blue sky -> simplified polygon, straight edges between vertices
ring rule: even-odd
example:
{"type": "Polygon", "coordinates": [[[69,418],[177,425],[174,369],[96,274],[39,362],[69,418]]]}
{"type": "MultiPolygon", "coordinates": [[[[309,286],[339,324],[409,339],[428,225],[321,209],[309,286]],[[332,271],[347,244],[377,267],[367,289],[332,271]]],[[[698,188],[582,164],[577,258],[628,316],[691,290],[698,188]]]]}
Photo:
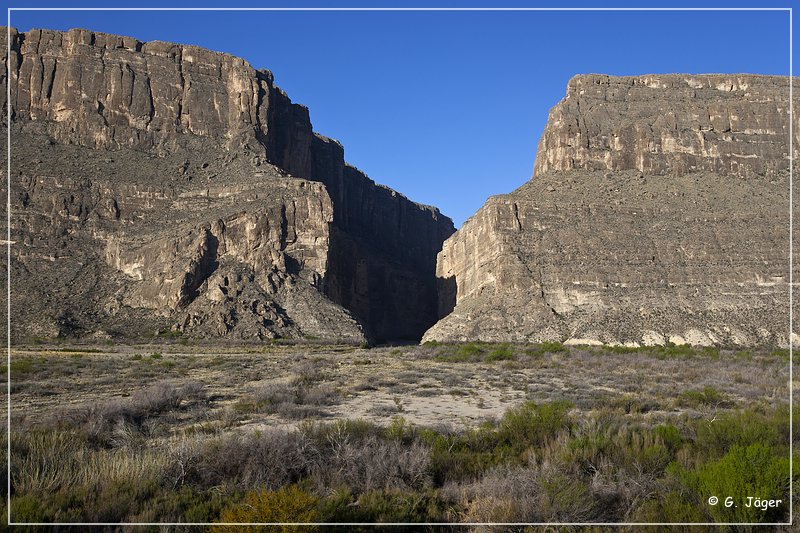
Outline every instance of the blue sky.
{"type": "MultiPolygon", "coordinates": [[[[11,24],[23,32],[32,28],[68,29],[74,27],[133,36],[141,40],[162,40],[194,44],[243,57],[255,67],[272,69],[277,84],[296,102],[308,105],[315,131],[343,142],[346,160],[377,180],[420,202],[437,206],[459,226],[493,194],[508,193],[530,179],[538,141],[550,108],[563,98],[568,78],[585,72],[624,75],[655,73],[755,73],[789,75],[788,12],[599,12],[595,11],[561,12],[189,12],[13,11],[11,24]]],[[[502,6],[660,6],[701,5],[695,3],[597,2],[553,3],[507,2],[502,6]]],[[[141,2],[116,2],[115,6],[252,6],[246,2],[141,2]]],[[[400,1],[392,3],[362,2],[272,3],[285,6],[413,6],[400,1]]],[[[703,4],[709,6],[794,7],[798,2],[733,2],[703,4]]],[[[10,2],[10,7],[67,6],[64,2],[10,2]]],[[[457,6],[500,5],[465,1],[422,5],[457,6]]],[[[110,5],[86,0],[73,3],[85,7],[110,5]]]]}

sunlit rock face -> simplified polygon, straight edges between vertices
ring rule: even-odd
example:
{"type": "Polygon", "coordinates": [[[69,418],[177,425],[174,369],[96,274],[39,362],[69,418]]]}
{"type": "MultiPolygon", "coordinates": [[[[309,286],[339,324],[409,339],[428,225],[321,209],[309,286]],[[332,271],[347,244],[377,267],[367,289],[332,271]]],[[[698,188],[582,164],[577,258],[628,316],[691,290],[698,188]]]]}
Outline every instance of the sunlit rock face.
{"type": "MultiPolygon", "coordinates": [[[[656,75],[632,77],[617,77],[601,75],[575,76],[568,84],[566,97],[552,109],[539,145],[534,174],[538,175],[552,170],[636,170],[649,174],[681,174],[704,171],[743,177],[770,175],[789,168],[789,81],[786,77],[745,75],[656,75]]],[[[795,141],[800,133],[794,127],[795,141]]]]}
{"type": "Polygon", "coordinates": [[[572,78],[566,98],[553,109],[539,146],[533,179],[513,193],[493,197],[445,243],[437,261],[441,320],[425,334],[424,340],[559,341],[640,345],[674,343],[729,345],[787,344],[789,335],[789,95],[787,78],[743,75],[609,77],[595,75],[572,78]]]}
{"type": "Polygon", "coordinates": [[[242,338],[309,337],[360,342],[366,339],[419,338],[437,319],[435,259],[443,241],[454,231],[451,221],[433,208],[416,204],[346,164],[341,144],[314,133],[306,107],[292,103],[267,70],[256,70],[243,59],[195,47],[78,30],[64,32],[37,30],[22,34],[11,29],[10,65],[5,56],[2,78],[3,125],[10,105],[12,140],[12,301],[15,338],[85,335],[146,338],[159,329],[201,336],[242,338]]]}

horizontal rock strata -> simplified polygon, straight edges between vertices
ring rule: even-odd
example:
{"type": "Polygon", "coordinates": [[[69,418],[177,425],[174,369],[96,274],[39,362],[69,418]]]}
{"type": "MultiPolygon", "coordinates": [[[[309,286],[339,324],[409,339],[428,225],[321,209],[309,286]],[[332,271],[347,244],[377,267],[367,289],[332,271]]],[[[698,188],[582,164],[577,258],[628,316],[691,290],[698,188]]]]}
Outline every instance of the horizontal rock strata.
{"type": "Polygon", "coordinates": [[[275,85],[270,71],[254,69],[243,59],[191,46],[152,42],[82,30],[17,32],[11,29],[11,63],[3,70],[1,99],[11,109],[13,226],[12,280],[17,296],[12,298],[15,334],[18,338],[75,334],[150,335],[155,328],[207,336],[234,336],[242,338],[317,337],[347,340],[417,338],[436,320],[435,258],[443,240],[454,231],[451,221],[435,209],[416,204],[345,163],[342,145],[314,133],[306,107],[295,104],[275,85]],[[6,102],[6,84],[11,80],[11,98],[6,102]]]}
{"type": "Polygon", "coordinates": [[[788,248],[789,242],[788,79],[759,76],[672,76],[628,78],[580,76],[570,81],[566,99],[554,107],[541,141],[533,179],[511,194],[493,197],[445,243],[437,264],[442,319],[426,333],[424,340],[559,341],[640,345],[674,343],[733,345],[784,344],[788,343],[788,248]]]}

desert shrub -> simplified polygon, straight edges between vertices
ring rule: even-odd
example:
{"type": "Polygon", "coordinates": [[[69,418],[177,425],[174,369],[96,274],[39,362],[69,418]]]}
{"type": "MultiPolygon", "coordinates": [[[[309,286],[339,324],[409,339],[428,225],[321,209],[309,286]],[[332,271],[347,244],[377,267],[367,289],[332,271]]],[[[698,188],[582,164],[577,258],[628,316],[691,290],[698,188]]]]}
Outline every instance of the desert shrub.
{"type": "Polygon", "coordinates": [[[733,498],[735,505],[729,508],[721,504],[705,507],[715,521],[736,522],[747,522],[780,521],[788,508],[789,462],[787,456],[777,456],[772,448],[762,443],[755,443],[748,446],[733,446],[725,456],[718,460],[707,463],[691,471],[685,471],[681,473],[686,485],[694,490],[696,504],[702,504],[709,495],[717,495],[721,502],[728,496],[733,498]],[[769,500],[783,499],[783,504],[776,508],[762,509],[746,506],[748,496],[769,500]]]}
{"type": "Polygon", "coordinates": [[[441,484],[450,481],[474,480],[490,467],[509,462],[520,464],[526,460],[526,453],[530,448],[540,446],[549,439],[555,437],[560,431],[570,428],[571,421],[566,413],[571,405],[567,402],[555,402],[548,404],[538,405],[532,402],[528,402],[508,411],[496,426],[488,424],[456,434],[444,434],[429,430],[421,430],[418,438],[432,447],[431,470],[435,484],[441,484]]]}
{"type": "Polygon", "coordinates": [[[299,419],[324,415],[323,411],[318,407],[333,405],[339,402],[340,394],[333,384],[316,384],[313,380],[297,379],[292,383],[273,382],[265,384],[240,400],[232,407],[239,413],[257,412],[262,413],[276,413],[288,418],[299,419]]]}
{"type": "Polygon", "coordinates": [[[602,350],[613,353],[622,354],[634,353],[647,350],[647,347],[638,347],[619,345],[603,345],[602,350]]]}
{"type": "Polygon", "coordinates": [[[211,490],[199,491],[189,486],[174,487],[170,485],[166,485],[142,506],[140,512],[130,517],[129,521],[141,523],[166,522],[202,522],[209,523],[217,519],[224,508],[231,500],[230,496],[224,495],[218,490],[211,490]]]}
{"type": "Polygon", "coordinates": [[[390,489],[388,490],[375,490],[364,493],[358,498],[357,503],[363,521],[380,523],[387,522],[422,523],[443,521],[444,507],[436,492],[432,490],[417,492],[390,489]]]}
{"type": "Polygon", "coordinates": [[[545,522],[582,522],[591,520],[596,512],[595,502],[587,486],[580,481],[559,473],[553,473],[541,482],[542,493],[539,499],[539,511],[545,522]]]}
{"type": "Polygon", "coordinates": [[[536,358],[548,353],[563,353],[568,352],[568,348],[562,344],[557,342],[545,342],[530,346],[525,349],[525,355],[536,358]]]}
{"type": "Polygon", "coordinates": [[[645,501],[633,511],[630,521],[644,523],[702,523],[708,521],[708,517],[702,512],[702,507],[696,503],[687,501],[681,492],[674,490],[645,501]]]}
{"type": "Polygon", "coordinates": [[[700,419],[695,422],[692,428],[695,434],[693,446],[699,459],[712,459],[719,458],[735,446],[748,446],[756,443],[760,443],[770,446],[781,446],[788,443],[788,409],[783,408],[767,414],[751,410],[725,413],[718,416],[712,421],[700,419]]]}
{"type": "MultiPolygon", "coordinates": [[[[602,402],[604,406],[610,409],[624,412],[626,414],[634,414],[645,413],[661,408],[660,404],[655,400],[651,398],[643,398],[640,396],[628,394],[614,396],[602,402]]],[[[601,402],[596,403],[601,405],[601,402]]]]}
{"type": "Polygon", "coordinates": [[[449,481],[471,480],[476,478],[487,469],[501,462],[496,453],[497,438],[494,429],[490,427],[483,427],[456,434],[444,434],[428,429],[421,430],[419,434],[421,440],[432,448],[430,470],[435,485],[441,485],[449,481]]]}
{"type": "Polygon", "coordinates": [[[369,437],[382,434],[384,429],[368,421],[361,419],[343,419],[328,424],[309,421],[303,423],[300,428],[301,432],[307,437],[313,441],[318,448],[322,448],[328,445],[333,441],[338,441],[345,438],[352,441],[367,439],[369,437]]]}
{"type": "Polygon", "coordinates": [[[321,449],[321,460],[316,464],[314,476],[322,487],[344,484],[358,494],[372,490],[397,489],[420,489],[430,484],[429,468],[431,452],[429,447],[419,442],[404,444],[398,440],[385,440],[374,434],[364,439],[352,439],[345,433],[332,433],[326,446],[321,449]]]}
{"type": "Polygon", "coordinates": [[[161,381],[145,389],[137,391],[128,399],[115,398],[101,402],[88,403],[77,407],[60,410],[42,423],[43,427],[74,428],[83,431],[89,438],[90,445],[101,447],[111,447],[142,440],[134,434],[142,431],[152,433],[154,425],[147,422],[167,412],[187,407],[191,403],[200,401],[205,398],[203,386],[200,382],[187,382],[161,381]]]}
{"type": "Polygon", "coordinates": [[[468,357],[478,356],[484,353],[484,348],[479,345],[475,343],[466,343],[458,346],[455,354],[468,357]]]}
{"type": "Polygon", "coordinates": [[[175,448],[171,457],[171,477],[205,490],[217,486],[227,486],[236,490],[248,490],[258,487],[273,489],[298,481],[309,474],[317,459],[317,451],[303,433],[296,431],[271,430],[243,435],[235,433],[201,442],[187,449],[175,448]]]}
{"type": "Polygon", "coordinates": [[[683,442],[680,430],[674,424],[666,424],[657,426],[653,430],[654,434],[659,438],[669,450],[673,453],[679,449],[683,442]]]}
{"type": "Polygon", "coordinates": [[[789,349],[787,348],[777,348],[773,350],[772,351],[770,355],[773,357],[775,357],[788,360],[790,353],[789,349]]]}
{"type": "MultiPolygon", "coordinates": [[[[222,512],[219,519],[220,524],[212,527],[211,531],[217,533],[231,533],[241,531],[242,526],[222,524],[263,523],[274,523],[289,522],[302,524],[318,521],[319,514],[317,509],[318,499],[313,495],[292,484],[274,491],[264,490],[251,491],[246,494],[242,502],[226,507],[222,512]]],[[[254,531],[305,532],[317,530],[316,526],[300,525],[284,525],[280,526],[255,526],[247,530],[254,531]]]]}
{"type": "Polygon", "coordinates": [[[53,521],[65,520],[95,522],[118,522],[139,511],[144,503],[156,493],[165,482],[166,458],[156,450],[105,449],[93,450],[88,447],[86,435],[73,431],[32,430],[21,434],[12,434],[12,510],[20,512],[20,518],[53,521]],[[29,504],[32,497],[39,501],[39,509],[34,514],[29,504]]]}
{"type": "Polygon", "coordinates": [[[506,343],[503,343],[494,348],[486,355],[485,360],[487,362],[492,362],[506,360],[513,360],[516,356],[514,351],[510,344],[506,343]]]}
{"type": "Polygon", "coordinates": [[[706,386],[701,390],[693,390],[685,391],[678,396],[676,403],[678,406],[685,407],[716,406],[719,407],[730,407],[732,403],[727,395],[710,386],[706,386]]]}
{"type": "Polygon", "coordinates": [[[12,379],[16,379],[29,373],[33,371],[35,366],[34,361],[30,358],[16,358],[11,361],[10,367],[12,379]]]}
{"type": "Polygon", "coordinates": [[[440,361],[451,362],[476,362],[480,361],[485,352],[484,347],[477,343],[466,343],[446,346],[442,349],[437,350],[435,358],[440,361]]]}
{"type": "Polygon", "coordinates": [[[558,401],[539,405],[533,402],[526,402],[516,408],[508,410],[500,421],[497,433],[500,440],[518,453],[532,446],[539,446],[562,430],[570,427],[572,423],[567,413],[572,406],[569,402],[558,401]]]}
{"type": "Polygon", "coordinates": [[[677,345],[671,342],[667,342],[663,347],[657,347],[654,351],[656,357],[660,359],[687,359],[692,357],[697,354],[695,350],[691,345],[685,344],[677,345]]]}
{"type": "Polygon", "coordinates": [[[541,463],[530,463],[520,466],[501,465],[493,468],[476,481],[459,486],[450,485],[442,489],[447,498],[462,510],[458,520],[473,522],[569,522],[590,521],[599,517],[600,512],[594,495],[585,483],[564,471],[564,464],[545,462],[541,463]]]}
{"type": "Polygon", "coordinates": [[[589,422],[584,424],[577,429],[562,453],[561,460],[569,464],[574,464],[587,475],[593,475],[600,465],[605,465],[606,474],[613,474],[618,478],[624,476],[627,480],[634,476],[645,476],[652,479],[663,474],[665,468],[674,458],[674,451],[663,440],[659,433],[644,427],[624,425],[608,425],[589,422]]]}
{"type": "Polygon", "coordinates": [[[450,484],[443,488],[443,492],[448,500],[456,505],[462,512],[453,519],[469,522],[534,522],[540,519],[537,500],[540,490],[539,484],[541,480],[539,470],[534,467],[501,465],[490,469],[482,476],[474,481],[462,485],[450,484]]]}

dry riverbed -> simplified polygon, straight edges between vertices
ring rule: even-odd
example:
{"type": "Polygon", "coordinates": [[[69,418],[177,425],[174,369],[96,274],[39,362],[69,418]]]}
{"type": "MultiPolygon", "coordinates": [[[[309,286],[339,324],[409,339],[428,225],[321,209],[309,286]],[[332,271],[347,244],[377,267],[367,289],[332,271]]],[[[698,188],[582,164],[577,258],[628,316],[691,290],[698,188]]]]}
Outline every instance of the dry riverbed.
{"type": "Polygon", "coordinates": [[[577,411],[612,409],[657,422],[680,413],[711,418],[719,411],[785,402],[788,394],[788,358],[785,351],[693,350],[677,347],[649,350],[624,350],[595,347],[563,347],[559,345],[438,345],[361,348],[347,345],[303,344],[276,344],[235,347],[173,344],[130,346],[31,346],[12,350],[12,422],[26,426],[73,409],[122,401],[160,387],[184,387],[187,391],[179,410],[170,413],[170,433],[296,425],[304,420],[364,419],[385,426],[397,415],[416,425],[457,430],[501,417],[506,410],[529,400],[541,403],[567,399],[577,411]]]}

